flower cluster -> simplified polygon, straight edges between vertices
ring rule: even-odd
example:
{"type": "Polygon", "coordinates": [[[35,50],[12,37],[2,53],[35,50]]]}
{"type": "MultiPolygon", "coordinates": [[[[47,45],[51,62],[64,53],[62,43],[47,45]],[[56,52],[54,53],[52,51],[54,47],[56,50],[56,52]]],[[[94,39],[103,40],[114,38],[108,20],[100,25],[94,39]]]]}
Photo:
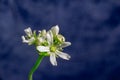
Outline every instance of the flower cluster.
{"type": "Polygon", "coordinates": [[[28,45],[35,45],[35,46],[37,50],[40,55],[49,56],[50,56],[50,61],[53,66],[57,66],[57,63],[56,58],[59,57],[64,58],[62,59],[68,60],[70,59],[70,55],[69,55],[66,53],[62,52],[64,47],[66,47],[72,44],[70,42],[66,42],[64,36],[60,34],[59,33],[59,26],[57,25],[55,26],[54,26],[48,31],[44,30],[40,31],[39,30],[37,35],[36,32],[37,31],[32,31],[30,27],[24,30],[26,34],[26,36],[22,36],[22,39],[24,43],[28,43],[28,45]]]}

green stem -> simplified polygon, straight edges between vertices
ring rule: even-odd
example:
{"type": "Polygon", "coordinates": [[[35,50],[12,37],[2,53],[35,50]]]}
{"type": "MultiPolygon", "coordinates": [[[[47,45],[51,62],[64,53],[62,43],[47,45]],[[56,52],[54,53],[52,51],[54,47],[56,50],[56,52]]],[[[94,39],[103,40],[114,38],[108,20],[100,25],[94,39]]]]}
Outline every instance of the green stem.
{"type": "Polygon", "coordinates": [[[29,76],[29,80],[34,80],[32,79],[33,75],[33,74],[39,66],[44,56],[43,55],[39,55],[39,56],[36,62],[30,71],[29,76]]]}

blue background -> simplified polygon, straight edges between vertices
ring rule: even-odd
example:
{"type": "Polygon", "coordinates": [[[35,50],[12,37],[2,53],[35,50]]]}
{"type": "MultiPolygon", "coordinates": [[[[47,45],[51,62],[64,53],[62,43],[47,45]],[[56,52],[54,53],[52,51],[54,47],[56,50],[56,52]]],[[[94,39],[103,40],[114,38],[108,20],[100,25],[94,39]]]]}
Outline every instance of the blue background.
{"type": "Polygon", "coordinates": [[[40,66],[34,74],[34,80],[120,80],[120,0],[0,0],[0,80],[28,80],[28,74],[31,68],[34,64],[38,56],[37,52],[33,46],[28,46],[27,44],[23,44],[21,38],[22,35],[25,35],[24,30],[25,28],[30,27],[34,30],[40,30],[45,29],[49,30],[53,26],[57,24],[60,26],[60,31],[66,38],[66,40],[71,42],[72,46],[65,48],[64,52],[65,52],[71,55],[71,59],[68,61],[61,59],[57,59],[58,63],[57,67],[52,66],[49,61],[49,57],[44,58],[40,66]]]}

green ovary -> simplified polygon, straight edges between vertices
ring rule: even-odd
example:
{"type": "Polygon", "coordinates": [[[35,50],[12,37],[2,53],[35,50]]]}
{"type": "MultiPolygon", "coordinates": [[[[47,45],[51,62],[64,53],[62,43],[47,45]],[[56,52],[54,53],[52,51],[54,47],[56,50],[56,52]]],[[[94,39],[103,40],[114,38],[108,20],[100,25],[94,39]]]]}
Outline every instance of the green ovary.
{"type": "Polygon", "coordinates": [[[50,49],[51,52],[55,52],[57,48],[55,46],[51,46],[50,49]]]}

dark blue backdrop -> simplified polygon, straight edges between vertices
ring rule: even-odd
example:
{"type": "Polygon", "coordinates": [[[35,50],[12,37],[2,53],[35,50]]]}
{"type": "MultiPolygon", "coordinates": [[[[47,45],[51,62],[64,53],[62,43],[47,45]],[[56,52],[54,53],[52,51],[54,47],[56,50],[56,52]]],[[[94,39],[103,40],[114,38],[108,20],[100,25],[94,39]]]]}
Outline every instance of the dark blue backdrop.
{"type": "Polygon", "coordinates": [[[57,59],[58,63],[58,67],[53,67],[50,63],[48,57],[44,58],[39,68],[35,73],[34,76],[34,80],[120,80],[120,0],[0,0],[0,80],[28,80],[28,73],[31,68],[36,60],[38,56],[38,55],[34,47],[22,43],[21,36],[25,34],[23,30],[29,26],[33,29],[38,30],[45,29],[49,29],[53,26],[57,24],[60,26],[60,33],[62,33],[66,38],[66,40],[72,42],[72,46],[68,47],[64,50],[64,52],[69,53],[72,57],[70,61],[66,61],[61,59],[57,59]]]}

